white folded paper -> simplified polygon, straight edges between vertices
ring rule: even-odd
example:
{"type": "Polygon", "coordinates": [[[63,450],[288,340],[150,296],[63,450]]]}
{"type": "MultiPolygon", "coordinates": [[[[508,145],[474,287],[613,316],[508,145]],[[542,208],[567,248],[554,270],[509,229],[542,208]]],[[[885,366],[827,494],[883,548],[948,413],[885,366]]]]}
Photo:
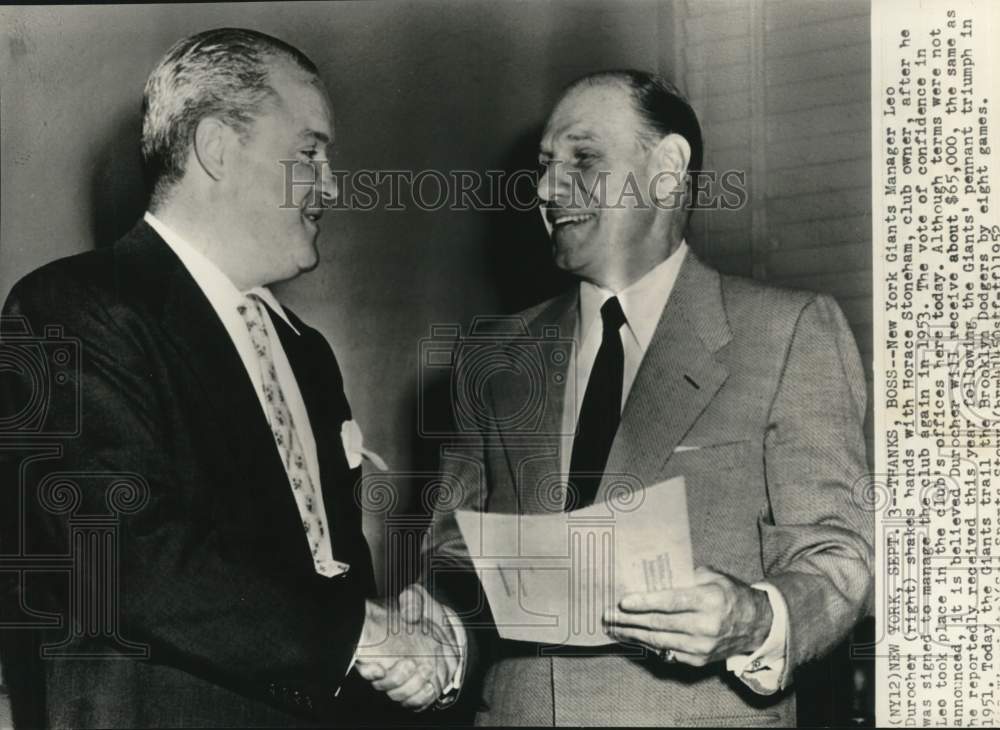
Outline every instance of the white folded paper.
{"type": "Polygon", "coordinates": [[[693,565],[684,479],[679,477],[639,490],[624,499],[613,499],[570,512],[535,515],[498,514],[459,510],[455,516],[488,600],[501,638],[550,644],[592,646],[613,643],[603,630],[601,619],[606,608],[614,607],[625,593],[656,591],[693,583],[693,565]]]}

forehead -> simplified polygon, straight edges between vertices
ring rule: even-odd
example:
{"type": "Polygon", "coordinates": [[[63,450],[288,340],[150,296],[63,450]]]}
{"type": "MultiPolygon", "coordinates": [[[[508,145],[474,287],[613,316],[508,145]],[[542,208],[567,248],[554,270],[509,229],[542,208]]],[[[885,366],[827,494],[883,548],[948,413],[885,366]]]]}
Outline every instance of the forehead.
{"type": "Polygon", "coordinates": [[[276,95],[275,111],[290,122],[332,137],[333,115],[331,102],[319,79],[287,63],[276,63],[270,70],[270,84],[276,95]]]}
{"type": "Polygon", "coordinates": [[[543,149],[562,143],[592,140],[600,140],[612,144],[625,141],[632,142],[640,130],[640,121],[629,92],[618,84],[583,85],[571,90],[558,102],[549,119],[544,132],[541,145],[543,149]]]}

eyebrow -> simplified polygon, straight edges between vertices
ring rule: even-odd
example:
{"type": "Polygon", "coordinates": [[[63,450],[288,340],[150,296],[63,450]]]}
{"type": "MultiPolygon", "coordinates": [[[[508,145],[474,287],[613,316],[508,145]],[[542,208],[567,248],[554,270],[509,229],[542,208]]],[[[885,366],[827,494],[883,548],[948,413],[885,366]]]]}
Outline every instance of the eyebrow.
{"type": "MultiPolygon", "coordinates": [[[[590,131],[582,131],[580,132],[570,132],[564,133],[564,137],[571,142],[591,142],[600,141],[600,136],[590,131]]],[[[551,157],[553,153],[549,147],[541,144],[539,154],[544,157],[551,157]]]]}
{"type": "Polygon", "coordinates": [[[309,129],[304,129],[298,134],[301,139],[311,140],[314,139],[324,145],[330,144],[331,140],[330,136],[324,133],[309,129]]]}

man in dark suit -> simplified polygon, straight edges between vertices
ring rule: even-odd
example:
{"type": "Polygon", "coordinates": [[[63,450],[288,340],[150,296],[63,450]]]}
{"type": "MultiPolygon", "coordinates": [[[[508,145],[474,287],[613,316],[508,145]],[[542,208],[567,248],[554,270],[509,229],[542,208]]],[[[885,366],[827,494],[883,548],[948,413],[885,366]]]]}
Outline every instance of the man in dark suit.
{"type": "MultiPolygon", "coordinates": [[[[13,462],[3,485],[2,553],[75,557],[71,574],[38,572],[13,586],[6,609],[57,619],[31,643],[12,630],[6,638],[5,671],[21,675],[14,705],[25,724],[110,727],[298,724],[319,717],[323,722],[357,721],[348,674],[357,662],[375,680],[404,656],[414,678],[390,696],[417,710],[442,694],[448,662],[432,663],[437,646],[431,633],[388,634],[386,605],[375,600],[372,565],[354,492],[363,451],[333,352],[322,336],[281,305],[267,287],[314,268],[322,206],[338,194],[327,163],[333,132],[330,102],[311,61],[287,43],[253,31],[219,28],[175,43],[153,71],[145,87],[142,152],[152,183],[151,205],[143,220],[114,245],[51,263],[19,281],[4,307],[6,342],[56,326],[62,337],[79,343],[78,369],[68,368],[69,387],[53,391],[42,426],[23,436],[68,433],[43,457],[13,462]],[[80,517],[115,517],[109,564],[88,560],[76,532],[80,517]]],[[[19,413],[35,394],[27,372],[4,381],[4,413],[19,413]]]]}
{"type": "Polygon", "coordinates": [[[870,607],[872,586],[873,520],[856,485],[866,483],[864,375],[853,338],[837,305],[827,296],[784,290],[715,272],[697,259],[684,240],[691,190],[689,174],[701,168],[702,137],[694,112],[669,84],[645,72],[596,73],[571,85],[555,106],[541,141],[539,194],[556,264],[580,279],[570,291],[520,314],[527,336],[498,338],[487,380],[481,360],[463,366],[476,381],[477,422],[446,455],[444,469],[458,489],[444,495],[427,536],[428,590],[460,613],[466,622],[467,684],[479,684],[477,723],[508,725],[789,725],[795,723],[794,670],[836,646],[870,607]],[[455,509],[520,514],[559,513],[589,504],[606,504],[617,480],[648,487],[675,476],[685,477],[695,572],[694,585],[619,597],[601,616],[612,645],[583,649],[501,640],[470,570],[469,551],[455,522],[455,509]],[[540,381],[520,362],[554,332],[574,342],[572,356],[539,361],[540,381]]]}

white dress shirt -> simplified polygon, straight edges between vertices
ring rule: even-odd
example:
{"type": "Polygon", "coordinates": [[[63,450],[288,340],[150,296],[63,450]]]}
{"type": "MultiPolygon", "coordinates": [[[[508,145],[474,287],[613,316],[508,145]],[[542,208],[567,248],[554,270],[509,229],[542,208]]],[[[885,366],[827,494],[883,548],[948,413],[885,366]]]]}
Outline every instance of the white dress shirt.
{"type": "MultiPolygon", "coordinates": [[[[264,418],[270,419],[263,388],[259,359],[255,350],[245,321],[237,309],[249,294],[259,297],[299,335],[281,305],[267,287],[256,287],[246,292],[240,292],[230,279],[206,256],[148,211],[143,218],[176,254],[204,294],[223,325],[238,353],[259,400],[264,418]]],[[[280,385],[302,446],[308,473],[316,490],[316,507],[320,515],[326,515],[321,486],[316,444],[302,395],[267,308],[263,312],[271,352],[280,385]]],[[[345,572],[348,566],[333,559],[330,531],[327,530],[316,557],[316,564],[325,566],[322,574],[331,577],[345,572]]],[[[308,541],[303,531],[303,541],[308,541]]]]}
{"type": "MultiPolygon", "coordinates": [[[[683,240],[679,247],[665,260],[618,293],[582,280],[579,286],[579,314],[574,335],[576,346],[570,365],[575,371],[575,397],[567,397],[564,402],[561,459],[562,474],[568,479],[574,435],[589,377],[601,343],[603,331],[600,309],[608,299],[617,296],[627,321],[620,331],[624,353],[623,392],[621,402],[624,409],[637,373],[660,320],[688,250],[687,243],[683,240]]],[[[756,692],[768,695],[777,691],[785,663],[788,616],[787,605],[778,590],[768,583],[762,582],[752,586],[766,592],[770,601],[773,617],[770,633],[765,641],[752,655],[733,655],[727,661],[727,667],[756,692]]]]}

